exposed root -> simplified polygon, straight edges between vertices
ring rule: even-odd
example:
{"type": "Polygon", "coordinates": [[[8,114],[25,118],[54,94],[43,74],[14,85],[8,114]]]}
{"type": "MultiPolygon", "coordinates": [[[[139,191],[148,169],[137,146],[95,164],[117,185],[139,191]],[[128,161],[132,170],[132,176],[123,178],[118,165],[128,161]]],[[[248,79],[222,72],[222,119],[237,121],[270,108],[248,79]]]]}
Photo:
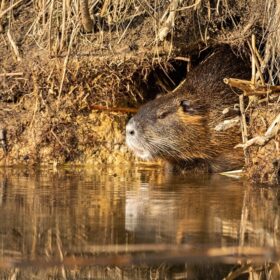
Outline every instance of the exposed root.
{"type": "Polygon", "coordinates": [[[234,148],[241,148],[246,149],[251,146],[253,145],[257,145],[261,146],[265,145],[268,141],[277,135],[280,128],[280,114],[278,114],[278,115],[275,119],[271,124],[264,135],[262,136],[257,136],[247,141],[247,142],[243,144],[239,144],[234,148]]]}
{"type": "Polygon", "coordinates": [[[216,126],[215,129],[217,131],[225,131],[233,127],[241,125],[240,124],[240,119],[237,115],[237,117],[227,120],[225,120],[221,123],[216,126]]]}

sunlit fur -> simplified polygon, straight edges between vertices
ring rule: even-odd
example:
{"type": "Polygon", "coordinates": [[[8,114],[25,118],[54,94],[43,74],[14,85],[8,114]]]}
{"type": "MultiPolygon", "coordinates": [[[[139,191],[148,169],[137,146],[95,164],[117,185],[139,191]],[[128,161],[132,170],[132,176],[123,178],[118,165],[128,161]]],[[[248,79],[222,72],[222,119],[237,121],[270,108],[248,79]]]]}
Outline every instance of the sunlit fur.
{"type": "Polygon", "coordinates": [[[225,77],[236,77],[234,73],[238,73],[237,77],[242,77],[246,76],[245,67],[232,54],[227,52],[223,58],[224,50],[212,56],[189,74],[184,85],[174,92],[169,93],[153,100],[142,106],[136,115],[129,121],[128,126],[133,128],[135,132],[134,136],[127,133],[126,141],[129,147],[139,156],[145,159],[156,158],[164,158],[170,162],[187,168],[196,162],[203,162],[207,165],[209,170],[213,172],[233,169],[242,166],[243,162],[243,155],[241,150],[233,150],[234,146],[241,141],[240,132],[238,128],[231,129],[225,132],[218,132],[214,130],[214,127],[223,120],[222,111],[225,107],[231,105],[238,101],[238,97],[228,86],[224,85],[222,79],[225,77]],[[182,105],[183,100],[188,100],[191,107],[189,112],[182,105]]]}

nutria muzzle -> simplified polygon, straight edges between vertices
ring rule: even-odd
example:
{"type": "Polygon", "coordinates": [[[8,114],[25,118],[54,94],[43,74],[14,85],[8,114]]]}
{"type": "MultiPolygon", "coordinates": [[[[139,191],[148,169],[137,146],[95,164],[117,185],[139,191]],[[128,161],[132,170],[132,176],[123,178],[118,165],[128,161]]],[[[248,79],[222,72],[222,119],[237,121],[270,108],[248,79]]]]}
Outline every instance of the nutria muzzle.
{"type": "Polygon", "coordinates": [[[135,137],[136,133],[136,128],[134,118],[131,118],[127,124],[126,127],[126,137],[135,137]]]}
{"type": "Polygon", "coordinates": [[[150,150],[149,151],[149,146],[148,144],[142,136],[141,138],[141,129],[139,124],[137,124],[134,118],[131,118],[127,124],[126,127],[126,143],[129,148],[139,157],[146,160],[150,159],[153,157],[150,150]]]}

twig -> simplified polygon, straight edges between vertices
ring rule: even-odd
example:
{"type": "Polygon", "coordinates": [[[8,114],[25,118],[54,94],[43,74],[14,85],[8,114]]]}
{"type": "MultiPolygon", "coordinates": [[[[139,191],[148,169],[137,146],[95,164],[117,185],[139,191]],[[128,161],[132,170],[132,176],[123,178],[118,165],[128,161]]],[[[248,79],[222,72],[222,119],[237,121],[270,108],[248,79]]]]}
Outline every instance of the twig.
{"type": "Polygon", "coordinates": [[[240,113],[239,106],[239,105],[240,104],[236,104],[234,105],[238,105],[237,107],[233,106],[232,108],[230,107],[225,108],[222,112],[222,114],[226,117],[236,116],[236,115],[240,113]]]}
{"type": "MultiPolygon", "coordinates": [[[[260,247],[245,246],[241,246],[219,247],[205,247],[201,249],[191,245],[187,244],[169,244],[165,243],[155,244],[149,244],[145,243],[143,244],[120,244],[116,247],[115,245],[88,245],[83,247],[83,252],[98,254],[103,253],[109,254],[112,253],[121,255],[127,253],[127,254],[148,252],[167,253],[165,252],[182,253],[186,258],[189,256],[202,256],[211,257],[244,256],[250,257],[249,256],[265,255],[267,256],[272,254],[270,248],[260,247]]],[[[78,252],[79,248],[74,247],[72,252],[78,252]]]]}
{"type": "Polygon", "coordinates": [[[255,44],[255,36],[253,33],[252,38],[252,45],[251,49],[252,55],[251,57],[252,63],[251,69],[252,67],[252,72],[251,81],[254,86],[256,83],[256,62],[254,54],[255,44]]]}
{"type": "Polygon", "coordinates": [[[2,0],[1,2],[0,9],[1,13],[4,9],[5,7],[5,0],[2,0]]]}
{"type": "MultiPolygon", "coordinates": [[[[33,90],[33,94],[36,99],[35,100],[34,108],[32,118],[30,122],[29,127],[32,127],[34,121],[36,116],[36,112],[38,111],[38,105],[39,101],[38,98],[39,92],[39,88],[37,80],[35,77],[35,75],[32,75],[33,85],[34,83],[33,90]]],[[[34,134],[34,131],[33,132],[34,134]]]]}
{"type": "Polygon", "coordinates": [[[64,60],[62,76],[60,85],[59,90],[58,99],[58,103],[59,105],[60,98],[62,91],[64,81],[67,67],[68,62],[71,51],[72,46],[76,32],[78,27],[74,28],[71,35],[69,44],[68,49],[67,55],[64,60]]]}
{"type": "Polygon", "coordinates": [[[24,0],[19,0],[19,1],[15,3],[8,8],[0,14],[0,19],[11,10],[23,1],[24,0]]]}
{"type": "Polygon", "coordinates": [[[169,15],[166,20],[162,27],[160,29],[158,33],[158,39],[161,41],[163,41],[170,31],[174,26],[176,12],[177,8],[182,1],[183,0],[174,0],[170,3],[169,10],[170,8],[169,15]]]}
{"type": "MultiPolygon", "coordinates": [[[[242,140],[243,144],[246,144],[248,140],[248,134],[246,120],[244,106],[244,95],[240,95],[239,98],[240,112],[241,114],[240,119],[242,135],[242,140]]],[[[248,162],[247,153],[245,149],[243,149],[244,151],[245,163],[247,164],[248,162]]]]}
{"type": "Polygon", "coordinates": [[[129,27],[134,19],[138,14],[138,11],[139,7],[137,7],[136,10],[136,15],[135,13],[134,17],[131,18],[125,29],[123,33],[117,42],[118,45],[124,37],[129,27]]]}
{"type": "Polygon", "coordinates": [[[191,58],[189,57],[183,57],[179,56],[174,58],[176,60],[178,60],[188,62],[192,61],[191,60],[191,58]]]}
{"type": "Polygon", "coordinates": [[[251,146],[252,145],[257,145],[262,146],[267,143],[270,139],[276,136],[279,130],[280,126],[280,114],[278,114],[278,115],[271,124],[264,135],[262,136],[257,136],[251,139],[245,143],[236,145],[235,148],[239,148],[240,147],[244,149],[244,150],[251,146]]]}
{"type": "Polygon", "coordinates": [[[65,149],[69,154],[70,152],[70,151],[68,147],[62,143],[58,137],[52,129],[51,129],[50,133],[51,131],[51,133],[63,149],[65,149]]]}
{"type": "Polygon", "coordinates": [[[103,18],[108,11],[108,8],[110,4],[110,0],[105,0],[102,7],[100,14],[101,18],[102,16],[103,18]]]}
{"type": "Polygon", "coordinates": [[[248,139],[248,135],[246,121],[244,105],[244,96],[242,95],[239,96],[240,107],[241,119],[242,133],[243,143],[246,143],[248,139]]]}
{"type": "Polygon", "coordinates": [[[220,0],[218,0],[216,6],[216,14],[219,15],[219,12],[220,0]]]}
{"type": "Polygon", "coordinates": [[[197,7],[201,2],[201,0],[196,0],[194,4],[180,8],[175,11],[181,11],[192,8],[196,9],[197,7]]]}
{"type": "Polygon", "coordinates": [[[275,93],[280,93],[280,86],[260,85],[253,85],[250,81],[238,79],[230,78],[226,78],[223,80],[225,84],[229,84],[228,85],[239,89],[243,91],[245,96],[257,95],[265,95],[275,93]]]}
{"type": "Polygon", "coordinates": [[[75,248],[71,251],[74,251],[73,256],[66,254],[61,261],[59,255],[46,262],[46,258],[38,258],[35,260],[30,260],[27,262],[20,258],[1,257],[0,267],[3,269],[10,269],[13,267],[21,267],[28,264],[31,267],[45,268],[60,267],[64,266],[68,268],[84,267],[93,265],[98,266],[124,266],[139,265],[143,263],[143,253],[146,253],[145,263],[153,265],[157,262],[174,262],[205,261],[209,261],[209,256],[213,261],[222,262],[239,262],[247,260],[251,258],[257,262],[263,260],[264,258],[269,259],[275,258],[276,253],[271,248],[259,247],[246,247],[238,246],[234,247],[212,248],[209,247],[200,249],[194,246],[179,244],[139,244],[133,245],[123,244],[125,245],[91,246],[85,246],[83,249],[84,252],[91,252],[91,257],[78,256],[75,252],[80,252],[81,248],[75,248]],[[148,255],[147,252],[153,252],[148,255]],[[103,253],[100,255],[97,253],[103,253]]]}
{"type": "Polygon", "coordinates": [[[178,90],[183,87],[186,81],[186,79],[184,79],[184,80],[180,82],[180,83],[176,88],[172,90],[172,92],[176,92],[178,90]]]}
{"type": "Polygon", "coordinates": [[[17,46],[10,33],[10,30],[7,31],[7,36],[9,40],[13,50],[17,58],[17,61],[21,61],[21,57],[17,46]]]}
{"type": "Polygon", "coordinates": [[[225,84],[230,85],[228,86],[234,87],[240,89],[244,91],[251,91],[253,86],[251,82],[252,81],[238,79],[232,78],[224,78],[223,80],[225,84]]]}
{"type": "Polygon", "coordinates": [[[52,0],[50,5],[49,12],[49,21],[48,36],[49,53],[51,56],[51,36],[52,36],[51,32],[52,28],[52,24],[53,12],[54,0],[52,0]]]}
{"type": "Polygon", "coordinates": [[[244,274],[249,272],[250,270],[252,265],[250,263],[248,264],[244,264],[240,267],[230,272],[224,279],[225,280],[232,280],[236,279],[240,276],[244,274]]]}
{"type": "Polygon", "coordinates": [[[0,73],[0,77],[7,77],[18,76],[22,76],[23,74],[23,72],[14,72],[10,73],[0,73]]]}
{"type": "Polygon", "coordinates": [[[252,83],[255,85],[257,81],[258,77],[257,75],[259,75],[259,77],[261,80],[261,84],[264,85],[265,85],[265,83],[264,78],[262,74],[261,67],[260,65],[263,63],[259,53],[258,52],[255,46],[251,46],[248,42],[249,47],[251,51],[252,57],[252,61],[254,61],[255,66],[257,69],[257,73],[255,73],[255,78],[253,79],[252,77],[252,83]]]}
{"type": "Polygon", "coordinates": [[[117,107],[108,107],[100,105],[92,105],[91,104],[90,109],[94,110],[107,111],[113,112],[126,113],[137,113],[138,109],[136,108],[117,107]]]}
{"type": "Polygon", "coordinates": [[[60,52],[63,49],[64,43],[66,24],[66,0],[61,1],[63,2],[62,9],[62,18],[61,33],[60,47],[59,45],[60,52]]]}
{"type": "Polygon", "coordinates": [[[240,118],[238,115],[237,117],[227,120],[225,120],[217,125],[214,129],[217,131],[225,131],[240,124],[240,118]]]}
{"type": "Polygon", "coordinates": [[[45,25],[46,21],[46,12],[45,14],[46,8],[46,1],[45,0],[41,1],[43,2],[42,5],[42,13],[43,11],[42,19],[43,27],[45,25]]]}

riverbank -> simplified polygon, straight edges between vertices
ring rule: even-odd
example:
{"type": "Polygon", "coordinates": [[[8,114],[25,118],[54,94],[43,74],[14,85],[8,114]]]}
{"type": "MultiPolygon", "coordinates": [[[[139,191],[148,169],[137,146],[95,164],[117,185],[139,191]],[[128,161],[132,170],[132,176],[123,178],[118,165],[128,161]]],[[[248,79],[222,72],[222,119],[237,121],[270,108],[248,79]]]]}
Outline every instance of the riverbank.
{"type": "MultiPolygon", "coordinates": [[[[92,25],[90,31],[86,28],[84,18],[87,14],[79,1],[33,1],[23,0],[13,4],[3,1],[0,10],[0,129],[8,133],[0,153],[0,165],[77,164],[130,164],[137,161],[126,148],[124,138],[124,127],[133,110],[156,96],[173,89],[183,80],[189,69],[199,63],[218,46],[225,44],[230,45],[236,53],[253,65],[252,77],[256,79],[251,83],[258,85],[275,85],[279,84],[280,30],[280,4],[275,0],[270,0],[253,2],[241,1],[228,6],[226,1],[197,1],[186,6],[177,1],[163,1],[141,4],[136,1],[105,2],[89,1],[88,15],[92,25]],[[253,34],[256,38],[254,45],[251,38],[253,34]],[[252,51],[253,46],[257,47],[257,52],[252,51]]],[[[277,183],[279,179],[279,134],[277,129],[277,133],[262,145],[252,145],[245,151],[246,163],[245,168],[247,176],[258,183],[277,183]]],[[[280,112],[279,105],[279,98],[270,99],[270,93],[255,98],[257,106],[250,102],[244,114],[247,130],[247,134],[243,144],[255,137],[263,135],[280,112]],[[267,100],[259,101],[268,96],[267,100]]]]}

